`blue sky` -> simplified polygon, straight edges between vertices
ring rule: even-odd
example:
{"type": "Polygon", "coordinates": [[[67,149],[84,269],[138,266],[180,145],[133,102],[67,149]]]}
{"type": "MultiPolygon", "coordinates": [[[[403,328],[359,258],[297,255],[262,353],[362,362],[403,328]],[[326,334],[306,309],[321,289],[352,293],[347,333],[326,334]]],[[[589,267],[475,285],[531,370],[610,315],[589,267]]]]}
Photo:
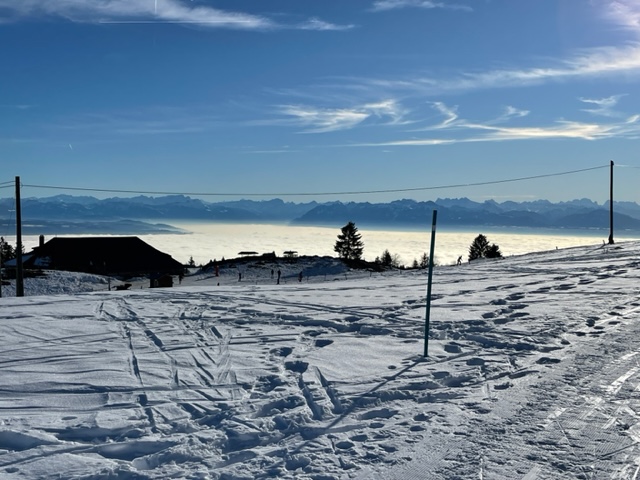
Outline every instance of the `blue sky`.
{"type": "MultiPolygon", "coordinates": [[[[201,197],[213,201],[256,194],[296,201],[316,200],[387,201],[402,198],[468,197],[474,199],[562,201],[586,197],[602,202],[608,198],[608,168],[514,183],[424,190],[412,189],[485,182],[586,169],[615,163],[616,199],[640,202],[638,147],[640,127],[640,3],[635,0],[535,0],[341,0],[233,0],[0,0],[0,149],[3,183],[19,175],[24,184],[139,191],[216,193],[224,196],[201,197]],[[338,192],[403,191],[346,196],[338,192]]],[[[24,186],[23,196],[48,196],[66,192],[24,186]]],[[[114,196],[108,193],[86,192],[98,197],[114,196]]]]}

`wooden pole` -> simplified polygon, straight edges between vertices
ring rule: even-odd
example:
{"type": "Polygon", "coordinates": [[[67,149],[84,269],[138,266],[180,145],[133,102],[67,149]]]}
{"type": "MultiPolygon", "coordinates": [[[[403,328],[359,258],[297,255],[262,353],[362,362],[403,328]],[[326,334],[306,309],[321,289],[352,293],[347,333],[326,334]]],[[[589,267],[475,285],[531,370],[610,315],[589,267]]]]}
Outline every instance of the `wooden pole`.
{"type": "Polygon", "coordinates": [[[22,257],[22,252],[23,248],[22,243],[22,229],[21,210],[20,187],[20,177],[16,175],[15,180],[16,220],[16,297],[24,297],[24,291],[23,268],[22,257]]]}

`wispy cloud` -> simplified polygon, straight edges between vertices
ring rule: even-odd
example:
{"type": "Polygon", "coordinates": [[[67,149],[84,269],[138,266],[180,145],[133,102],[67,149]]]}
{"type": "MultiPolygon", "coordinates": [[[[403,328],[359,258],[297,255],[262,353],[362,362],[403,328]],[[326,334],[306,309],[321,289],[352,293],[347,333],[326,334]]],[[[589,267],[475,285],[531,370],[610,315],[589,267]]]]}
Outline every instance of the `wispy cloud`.
{"type": "Polygon", "coordinates": [[[341,25],[330,23],[316,18],[312,18],[296,27],[302,30],[329,31],[339,31],[352,29],[356,26],[352,24],[341,25]]]}
{"type": "Polygon", "coordinates": [[[620,26],[640,33],[640,6],[636,0],[609,0],[604,3],[604,11],[606,16],[614,23],[620,26]]]}
{"type": "MultiPolygon", "coordinates": [[[[601,123],[593,123],[574,121],[558,120],[544,126],[508,126],[496,125],[496,119],[484,122],[471,122],[460,117],[456,108],[452,108],[439,101],[431,106],[441,114],[443,120],[423,129],[423,131],[438,132],[438,137],[419,137],[368,144],[359,146],[426,146],[475,142],[496,142],[522,140],[559,139],[570,139],[593,140],[609,138],[638,138],[640,134],[640,114],[624,118],[621,122],[601,123]]],[[[507,107],[505,113],[499,119],[505,120],[509,118],[521,118],[528,115],[528,111],[507,107]]]]}
{"type": "Polygon", "coordinates": [[[14,21],[26,18],[46,16],[61,17],[73,22],[84,23],[173,23],[194,24],[209,28],[219,28],[251,30],[298,29],[323,31],[350,29],[352,25],[340,26],[315,18],[297,25],[286,25],[276,22],[265,16],[224,10],[206,6],[198,6],[185,0],[18,0],[0,0],[0,22],[14,21]]]}
{"type": "MultiPolygon", "coordinates": [[[[619,45],[597,47],[578,50],[562,58],[549,59],[536,66],[490,69],[482,71],[467,71],[445,77],[429,76],[417,76],[394,79],[372,79],[360,80],[362,88],[381,89],[431,94],[501,88],[514,88],[563,81],[580,78],[592,78],[623,74],[640,74],[640,2],[636,0],[603,0],[599,7],[603,13],[603,17],[610,23],[624,29],[631,34],[627,43],[619,45]]],[[[424,4],[425,8],[438,8],[442,2],[423,2],[419,0],[379,0],[373,4],[376,10],[413,7],[424,4]]]]}
{"type": "Polygon", "coordinates": [[[457,10],[472,11],[471,7],[467,5],[449,3],[426,0],[378,0],[373,3],[372,10],[378,12],[398,9],[411,8],[434,9],[444,9],[457,10]]]}
{"type": "Polygon", "coordinates": [[[433,102],[432,107],[440,113],[444,118],[441,122],[428,128],[431,129],[441,129],[448,128],[454,125],[458,117],[457,111],[457,107],[449,107],[441,102],[433,102]]]}
{"type": "Polygon", "coordinates": [[[160,135],[183,134],[196,134],[209,131],[225,125],[225,121],[202,109],[193,108],[161,107],[155,107],[131,112],[124,111],[105,113],[94,113],[59,119],[53,123],[52,129],[70,132],[83,132],[84,135],[96,137],[107,137],[117,135],[160,135]]]}
{"type": "Polygon", "coordinates": [[[583,109],[582,111],[597,115],[609,117],[621,117],[625,115],[620,112],[616,111],[613,108],[618,104],[619,100],[625,95],[617,95],[599,99],[579,98],[580,101],[595,106],[595,108],[583,109]]]}
{"type": "Polygon", "coordinates": [[[556,60],[552,66],[488,70],[480,72],[468,72],[446,77],[418,77],[399,79],[352,79],[354,89],[358,88],[378,91],[382,90],[432,95],[444,93],[464,92],[487,89],[522,87],[572,79],[614,75],[622,73],[640,73],[640,43],[635,43],[622,47],[606,47],[584,50],[566,59],[556,60]]]}
{"type": "Polygon", "coordinates": [[[528,116],[530,113],[530,111],[521,109],[511,106],[506,106],[502,115],[488,123],[495,124],[504,123],[516,118],[520,118],[528,116]]]}
{"type": "Polygon", "coordinates": [[[386,100],[375,103],[367,103],[359,106],[348,108],[320,108],[311,106],[291,105],[280,106],[280,110],[283,115],[293,118],[293,123],[303,128],[304,133],[323,133],[350,129],[370,119],[376,118],[387,124],[397,124],[402,123],[407,111],[393,100],[386,100]]]}
{"type": "Polygon", "coordinates": [[[6,109],[19,110],[29,110],[35,108],[35,106],[34,105],[24,104],[17,104],[13,105],[11,104],[3,104],[5,105],[0,105],[0,108],[6,109]]]}
{"type": "Polygon", "coordinates": [[[74,22],[89,23],[112,22],[176,22],[191,23],[219,27],[246,29],[266,29],[271,28],[275,25],[268,19],[260,16],[234,12],[230,12],[203,6],[193,6],[186,2],[178,0],[164,0],[160,1],[148,0],[22,0],[18,2],[11,0],[0,0],[0,8],[11,13],[16,17],[53,16],[62,17],[74,22]]]}
{"type": "Polygon", "coordinates": [[[319,109],[314,107],[296,106],[286,106],[281,109],[283,114],[296,118],[300,126],[304,128],[306,133],[320,133],[348,129],[352,128],[367,119],[370,115],[369,113],[357,110],[341,109],[319,109]]]}

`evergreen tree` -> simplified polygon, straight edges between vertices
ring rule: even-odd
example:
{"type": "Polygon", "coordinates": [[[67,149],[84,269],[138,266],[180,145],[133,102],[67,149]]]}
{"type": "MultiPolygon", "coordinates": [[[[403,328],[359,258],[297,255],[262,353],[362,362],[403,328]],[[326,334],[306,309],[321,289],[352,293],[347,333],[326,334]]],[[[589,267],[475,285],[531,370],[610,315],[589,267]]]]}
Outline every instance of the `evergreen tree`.
{"type": "Polygon", "coordinates": [[[500,251],[499,246],[495,244],[490,244],[486,237],[482,234],[479,234],[473,241],[469,249],[469,253],[468,260],[471,261],[476,259],[485,258],[501,258],[502,254],[500,251]]]}
{"type": "Polygon", "coordinates": [[[348,222],[341,230],[341,234],[338,235],[338,239],[335,244],[334,250],[339,256],[341,258],[349,260],[359,260],[362,256],[364,248],[364,244],[359,233],[357,228],[353,222],[348,222]]]}
{"type": "Polygon", "coordinates": [[[419,264],[420,268],[425,269],[429,266],[429,257],[426,252],[424,252],[420,259],[420,263],[419,264]]]}
{"type": "Polygon", "coordinates": [[[381,264],[386,267],[391,267],[393,262],[392,256],[391,255],[388,249],[383,252],[383,253],[381,257],[381,264]]]}
{"type": "Polygon", "coordinates": [[[15,258],[16,254],[14,247],[10,243],[6,242],[4,238],[0,236],[0,252],[2,264],[7,261],[15,258]]]}
{"type": "Polygon", "coordinates": [[[486,254],[485,253],[486,258],[502,258],[502,254],[500,250],[498,245],[494,244],[493,244],[488,247],[486,254]]]}
{"type": "Polygon", "coordinates": [[[404,268],[404,265],[401,264],[401,260],[399,254],[391,254],[387,248],[383,253],[378,262],[383,266],[389,268],[389,267],[398,268],[404,268]]]}

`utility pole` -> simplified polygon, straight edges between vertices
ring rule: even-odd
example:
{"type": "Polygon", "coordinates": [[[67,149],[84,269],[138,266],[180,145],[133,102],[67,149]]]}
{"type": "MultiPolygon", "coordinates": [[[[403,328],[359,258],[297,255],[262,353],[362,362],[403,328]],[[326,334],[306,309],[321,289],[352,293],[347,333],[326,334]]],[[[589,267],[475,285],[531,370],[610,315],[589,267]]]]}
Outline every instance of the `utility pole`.
{"type": "Polygon", "coordinates": [[[22,252],[23,248],[22,243],[22,228],[21,211],[20,188],[20,176],[15,176],[15,182],[16,214],[16,290],[16,297],[24,297],[24,291],[23,268],[22,257],[22,252]]]}
{"type": "Polygon", "coordinates": [[[609,217],[610,223],[610,234],[608,240],[609,245],[614,244],[613,231],[613,200],[614,196],[613,191],[613,178],[614,162],[610,160],[610,213],[609,217]]]}

